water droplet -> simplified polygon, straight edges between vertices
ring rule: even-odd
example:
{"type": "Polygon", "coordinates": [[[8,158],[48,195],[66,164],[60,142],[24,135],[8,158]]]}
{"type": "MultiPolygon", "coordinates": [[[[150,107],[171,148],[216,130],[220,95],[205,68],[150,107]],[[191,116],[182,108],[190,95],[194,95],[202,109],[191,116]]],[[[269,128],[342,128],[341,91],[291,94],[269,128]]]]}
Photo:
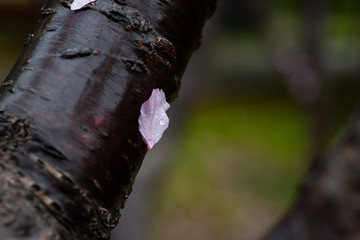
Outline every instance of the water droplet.
{"type": "Polygon", "coordinates": [[[162,119],[160,121],[160,125],[163,126],[166,124],[166,120],[162,119]]]}

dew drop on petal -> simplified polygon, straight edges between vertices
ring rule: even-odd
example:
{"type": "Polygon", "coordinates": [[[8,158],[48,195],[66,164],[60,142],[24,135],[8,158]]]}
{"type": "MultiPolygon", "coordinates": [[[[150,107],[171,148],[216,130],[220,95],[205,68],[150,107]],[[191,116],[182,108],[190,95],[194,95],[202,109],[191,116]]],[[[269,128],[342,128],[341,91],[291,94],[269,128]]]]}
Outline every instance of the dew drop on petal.
{"type": "Polygon", "coordinates": [[[166,120],[162,119],[160,121],[160,125],[163,126],[166,124],[166,120]]]}

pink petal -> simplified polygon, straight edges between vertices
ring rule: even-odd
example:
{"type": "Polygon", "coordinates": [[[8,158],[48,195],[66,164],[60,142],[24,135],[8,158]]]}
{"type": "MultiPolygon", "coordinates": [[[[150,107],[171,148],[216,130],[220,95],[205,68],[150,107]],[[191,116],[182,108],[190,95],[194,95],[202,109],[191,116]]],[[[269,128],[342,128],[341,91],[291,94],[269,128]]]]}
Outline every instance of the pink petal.
{"type": "Polygon", "coordinates": [[[74,0],[71,5],[71,10],[78,10],[84,7],[88,4],[92,2],[94,2],[97,0],[74,0]]]}
{"type": "Polygon", "coordinates": [[[149,99],[142,104],[138,121],[139,125],[139,130],[142,135],[143,139],[147,145],[148,149],[150,149],[159,141],[162,136],[164,132],[168,127],[169,123],[169,119],[166,113],[170,106],[166,101],[166,97],[164,92],[159,89],[154,89],[149,99]]]}

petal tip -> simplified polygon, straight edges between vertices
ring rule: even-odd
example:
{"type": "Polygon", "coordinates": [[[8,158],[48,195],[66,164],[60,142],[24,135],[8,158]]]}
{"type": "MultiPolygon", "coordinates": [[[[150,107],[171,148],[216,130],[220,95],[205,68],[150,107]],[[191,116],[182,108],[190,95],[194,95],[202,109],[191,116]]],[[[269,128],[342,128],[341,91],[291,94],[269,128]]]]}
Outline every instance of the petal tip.
{"type": "Polygon", "coordinates": [[[79,10],[86,6],[87,5],[92,2],[94,2],[97,0],[75,0],[71,3],[70,8],[73,11],[79,10]]]}

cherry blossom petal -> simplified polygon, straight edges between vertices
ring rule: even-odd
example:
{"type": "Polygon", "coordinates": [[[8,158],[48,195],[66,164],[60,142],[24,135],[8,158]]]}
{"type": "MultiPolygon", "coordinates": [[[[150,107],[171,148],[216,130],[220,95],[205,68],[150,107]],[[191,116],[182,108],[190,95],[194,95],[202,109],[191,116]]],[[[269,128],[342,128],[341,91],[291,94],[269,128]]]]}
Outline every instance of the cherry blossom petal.
{"type": "Polygon", "coordinates": [[[169,123],[169,119],[166,113],[170,106],[166,101],[166,97],[164,92],[160,89],[154,89],[149,99],[142,104],[140,112],[140,116],[138,120],[139,126],[139,130],[142,135],[143,139],[147,145],[148,149],[150,149],[159,141],[162,136],[164,132],[168,127],[169,123]]]}
{"type": "Polygon", "coordinates": [[[78,10],[84,7],[88,4],[92,2],[94,2],[97,0],[74,0],[71,5],[71,10],[78,10]]]}

